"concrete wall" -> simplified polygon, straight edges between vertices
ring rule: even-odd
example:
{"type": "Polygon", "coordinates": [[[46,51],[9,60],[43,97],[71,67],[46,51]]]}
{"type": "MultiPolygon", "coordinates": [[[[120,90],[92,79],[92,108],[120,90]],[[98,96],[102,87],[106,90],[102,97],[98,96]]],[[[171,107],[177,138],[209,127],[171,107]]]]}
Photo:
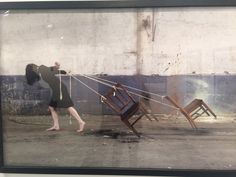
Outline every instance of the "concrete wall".
{"type": "MultiPolygon", "coordinates": [[[[13,93],[8,104],[13,102],[19,104],[20,113],[26,113],[21,105],[40,106],[41,109],[46,110],[43,106],[47,103],[46,99],[50,93],[49,89],[44,89],[37,85],[32,89],[25,85],[24,74],[26,64],[31,63],[51,65],[58,60],[64,69],[70,69],[76,74],[103,75],[112,80],[117,79],[122,83],[127,83],[133,86],[163,95],[170,95],[183,105],[195,98],[204,99],[219,114],[234,114],[236,110],[232,105],[236,104],[235,77],[236,69],[234,65],[236,61],[236,26],[234,22],[236,15],[235,8],[160,8],[158,9],[117,9],[109,10],[99,9],[95,10],[51,11],[15,11],[1,12],[0,20],[1,40],[0,73],[2,81],[1,90],[7,95],[11,89],[13,93]],[[32,95],[29,99],[26,95],[32,95]]],[[[74,90],[72,96],[80,110],[85,113],[107,113],[107,110],[100,104],[98,96],[94,95],[73,80],[74,90]]],[[[97,91],[104,92],[104,87],[95,83],[90,82],[97,91]]],[[[151,105],[156,112],[167,111],[164,107],[151,105]]],[[[8,96],[3,95],[3,101],[7,108],[6,100],[9,100],[8,96]]],[[[67,77],[64,82],[69,82],[67,77]]]]}
{"type": "Polygon", "coordinates": [[[137,23],[135,10],[92,10],[92,12],[88,10],[82,10],[80,11],[58,11],[57,13],[48,11],[44,12],[35,12],[25,11],[20,13],[14,12],[10,12],[8,16],[3,17],[1,21],[2,31],[2,49],[1,62],[2,60],[1,74],[24,74],[25,64],[32,63],[51,65],[56,61],[60,62],[65,69],[72,69],[75,73],[90,74],[104,73],[109,74],[116,74],[123,73],[128,75],[135,73],[136,57],[132,52],[136,50],[137,23]],[[21,61],[19,65],[16,60],[21,61]],[[15,69],[8,69],[16,66],[15,69]],[[113,67],[107,67],[108,65],[113,67]]]}
{"type": "Polygon", "coordinates": [[[130,75],[140,72],[139,74],[156,74],[165,75],[199,73],[200,74],[222,74],[226,71],[230,73],[236,73],[236,69],[233,64],[235,62],[236,46],[235,42],[236,32],[236,25],[234,21],[236,14],[235,8],[189,8],[167,9],[164,8],[160,9],[134,9],[100,10],[58,11],[19,11],[1,12],[1,58],[1,75],[24,74],[25,65],[30,62],[41,64],[51,65],[56,60],[60,61],[65,68],[72,69],[77,73],[91,74],[130,75]]]}

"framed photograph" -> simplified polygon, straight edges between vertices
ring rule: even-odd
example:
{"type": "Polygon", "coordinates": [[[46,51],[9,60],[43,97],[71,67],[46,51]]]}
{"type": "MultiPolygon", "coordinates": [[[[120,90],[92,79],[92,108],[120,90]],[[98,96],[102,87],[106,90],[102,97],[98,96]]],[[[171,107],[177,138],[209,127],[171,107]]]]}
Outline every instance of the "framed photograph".
{"type": "Polygon", "coordinates": [[[236,42],[236,1],[230,0],[136,0],[118,1],[55,1],[33,2],[0,2],[0,132],[0,168],[2,173],[84,174],[113,175],[178,176],[236,176],[236,42]]]}

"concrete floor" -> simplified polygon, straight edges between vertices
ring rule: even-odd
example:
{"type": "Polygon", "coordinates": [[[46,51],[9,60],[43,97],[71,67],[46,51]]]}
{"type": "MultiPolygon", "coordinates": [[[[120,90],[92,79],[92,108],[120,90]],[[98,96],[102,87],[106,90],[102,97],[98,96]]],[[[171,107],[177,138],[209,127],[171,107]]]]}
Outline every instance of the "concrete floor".
{"type": "Polygon", "coordinates": [[[193,131],[184,117],[180,117],[176,119],[172,117],[168,118],[164,116],[159,117],[159,122],[147,120],[144,118],[136,124],[137,130],[143,134],[140,139],[133,135],[123,124],[117,116],[107,116],[81,115],[87,124],[84,133],[76,133],[77,124],[74,120],[70,126],[68,116],[60,116],[61,130],[56,132],[48,132],[44,130],[50,126],[50,116],[34,116],[28,117],[4,116],[4,156],[6,165],[55,166],[88,167],[108,167],[151,168],[180,169],[236,169],[236,119],[233,117],[220,117],[216,120],[210,117],[202,117],[197,119],[198,131],[193,131]]]}

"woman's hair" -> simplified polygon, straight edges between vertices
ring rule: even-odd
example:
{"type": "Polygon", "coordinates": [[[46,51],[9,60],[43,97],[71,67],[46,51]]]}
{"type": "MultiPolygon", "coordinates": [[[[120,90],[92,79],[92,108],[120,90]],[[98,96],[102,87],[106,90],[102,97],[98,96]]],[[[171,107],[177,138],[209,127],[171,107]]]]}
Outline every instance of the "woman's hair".
{"type": "Polygon", "coordinates": [[[26,79],[28,84],[31,85],[32,85],[36,82],[40,80],[40,77],[38,72],[37,69],[38,66],[34,64],[29,64],[26,66],[25,73],[26,79]]]}

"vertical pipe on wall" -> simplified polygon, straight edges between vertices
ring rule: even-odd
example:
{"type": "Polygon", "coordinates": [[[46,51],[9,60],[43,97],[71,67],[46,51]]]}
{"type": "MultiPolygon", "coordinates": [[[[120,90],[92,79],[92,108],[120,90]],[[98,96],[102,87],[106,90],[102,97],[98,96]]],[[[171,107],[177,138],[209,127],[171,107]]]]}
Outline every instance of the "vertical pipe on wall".
{"type": "Polygon", "coordinates": [[[136,74],[139,75],[141,74],[142,64],[142,11],[139,9],[137,9],[137,37],[136,46],[137,44],[136,48],[137,52],[136,65],[136,74]]]}

